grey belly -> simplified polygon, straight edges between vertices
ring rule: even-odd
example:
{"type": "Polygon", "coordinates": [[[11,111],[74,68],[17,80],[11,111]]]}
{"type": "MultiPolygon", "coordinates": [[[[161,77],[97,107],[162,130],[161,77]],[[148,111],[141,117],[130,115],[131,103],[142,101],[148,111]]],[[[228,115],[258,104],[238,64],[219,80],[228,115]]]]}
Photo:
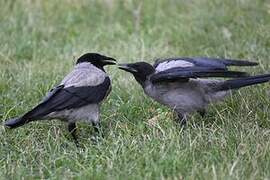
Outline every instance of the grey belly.
{"type": "Polygon", "coordinates": [[[91,104],[89,105],[74,109],[60,111],[54,112],[51,113],[46,116],[47,119],[59,119],[64,121],[73,122],[81,121],[86,122],[98,122],[99,120],[99,105],[97,104],[91,104]]]}
{"type": "Polygon", "coordinates": [[[190,113],[194,111],[202,110],[206,109],[209,103],[217,101],[223,99],[227,93],[223,92],[222,93],[212,92],[211,89],[205,81],[198,80],[194,80],[187,83],[172,83],[162,84],[154,86],[149,86],[145,88],[145,92],[154,99],[160,103],[169,107],[180,113],[190,113]]]}
{"type": "Polygon", "coordinates": [[[178,112],[185,113],[187,113],[198,110],[201,110],[207,107],[207,102],[204,96],[204,95],[201,94],[195,91],[184,89],[176,89],[172,91],[168,91],[168,93],[163,94],[159,100],[162,104],[166,105],[175,110],[178,112]]]}

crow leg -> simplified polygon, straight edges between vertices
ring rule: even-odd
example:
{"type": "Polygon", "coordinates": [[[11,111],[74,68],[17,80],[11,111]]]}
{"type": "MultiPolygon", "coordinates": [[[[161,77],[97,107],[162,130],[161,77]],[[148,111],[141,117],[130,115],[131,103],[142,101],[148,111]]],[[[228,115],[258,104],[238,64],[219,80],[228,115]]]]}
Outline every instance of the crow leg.
{"type": "Polygon", "coordinates": [[[100,122],[92,122],[92,124],[94,128],[95,133],[93,137],[90,139],[95,143],[99,143],[97,142],[101,139],[99,138],[103,138],[103,135],[101,127],[100,122]]]}
{"type": "Polygon", "coordinates": [[[178,119],[178,123],[179,123],[181,127],[185,127],[187,124],[187,115],[179,113],[177,113],[178,119]]]}
{"type": "Polygon", "coordinates": [[[77,147],[78,147],[79,144],[78,141],[76,134],[76,123],[69,123],[68,126],[68,130],[71,135],[73,138],[77,147]]]}
{"type": "Polygon", "coordinates": [[[197,111],[200,115],[203,119],[204,118],[206,114],[206,110],[204,109],[202,110],[197,111]]]}
{"type": "Polygon", "coordinates": [[[100,122],[92,122],[92,124],[94,128],[94,130],[96,134],[100,134],[101,132],[101,127],[100,122]]]}

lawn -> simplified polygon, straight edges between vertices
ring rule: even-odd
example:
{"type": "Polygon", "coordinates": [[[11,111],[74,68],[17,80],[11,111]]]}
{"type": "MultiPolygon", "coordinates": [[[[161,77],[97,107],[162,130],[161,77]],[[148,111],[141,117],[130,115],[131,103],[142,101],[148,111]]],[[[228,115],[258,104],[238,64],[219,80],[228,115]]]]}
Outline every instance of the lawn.
{"type": "MultiPolygon", "coordinates": [[[[8,118],[20,115],[38,103],[50,88],[57,84],[72,68],[77,57],[86,52],[97,52],[117,58],[119,62],[133,62],[141,60],[151,62],[160,57],[191,56],[204,56],[246,59],[259,62],[260,66],[249,68],[239,68],[254,74],[270,72],[270,2],[266,0],[151,0],[140,1],[126,0],[45,0],[0,0],[0,118],[3,123],[8,118]]],[[[195,114],[191,116],[187,128],[182,131],[173,120],[175,116],[170,110],[146,97],[131,75],[121,71],[114,67],[106,68],[112,79],[113,87],[112,92],[102,108],[102,124],[104,136],[97,144],[90,140],[94,130],[91,125],[80,124],[78,134],[82,148],[76,148],[63,122],[57,121],[41,121],[29,124],[11,131],[0,126],[0,179],[129,179],[270,179],[270,113],[269,84],[261,85],[243,89],[234,93],[223,103],[210,107],[205,119],[195,114]]]]}

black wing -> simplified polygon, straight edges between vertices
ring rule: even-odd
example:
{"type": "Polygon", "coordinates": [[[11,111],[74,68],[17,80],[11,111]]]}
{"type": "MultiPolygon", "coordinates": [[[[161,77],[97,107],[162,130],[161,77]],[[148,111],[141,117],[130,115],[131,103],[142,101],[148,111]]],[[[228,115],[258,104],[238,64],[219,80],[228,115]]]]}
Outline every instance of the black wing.
{"type": "Polygon", "coordinates": [[[172,68],[164,71],[158,72],[154,74],[150,77],[150,81],[153,83],[164,82],[178,81],[185,82],[189,80],[191,78],[196,78],[215,77],[234,78],[244,77],[248,76],[248,74],[244,72],[234,71],[229,71],[222,69],[218,68],[206,67],[198,67],[194,67],[176,68],[172,68]]]}
{"type": "Polygon", "coordinates": [[[106,97],[111,85],[109,77],[106,77],[103,83],[100,84],[96,86],[74,87],[70,87],[64,88],[64,86],[59,86],[52,90],[47,96],[40,104],[30,111],[23,116],[24,118],[29,120],[33,119],[37,119],[46,115],[52,112],[71,109],[78,108],[86,105],[95,103],[99,103],[106,97]]]}
{"type": "Polygon", "coordinates": [[[173,61],[179,61],[187,62],[192,64],[192,66],[203,67],[210,67],[223,69],[227,69],[227,66],[255,66],[259,64],[257,63],[244,60],[236,60],[228,59],[216,58],[198,57],[191,58],[187,57],[177,57],[175,58],[170,58],[161,60],[157,60],[153,65],[155,68],[159,66],[159,65],[166,66],[166,64],[170,63],[173,61]]]}

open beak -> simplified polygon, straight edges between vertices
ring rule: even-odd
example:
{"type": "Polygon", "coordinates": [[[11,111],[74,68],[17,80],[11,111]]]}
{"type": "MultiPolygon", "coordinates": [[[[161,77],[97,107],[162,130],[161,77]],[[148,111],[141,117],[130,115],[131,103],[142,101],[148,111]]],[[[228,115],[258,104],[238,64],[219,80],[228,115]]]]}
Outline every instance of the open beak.
{"type": "Polygon", "coordinates": [[[134,68],[132,67],[128,64],[118,64],[118,68],[131,73],[137,73],[138,71],[134,68]]]}
{"type": "Polygon", "coordinates": [[[115,65],[116,63],[116,59],[109,57],[105,57],[107,58],[103,59],[103,61],[105,65],[115,65]]]}

